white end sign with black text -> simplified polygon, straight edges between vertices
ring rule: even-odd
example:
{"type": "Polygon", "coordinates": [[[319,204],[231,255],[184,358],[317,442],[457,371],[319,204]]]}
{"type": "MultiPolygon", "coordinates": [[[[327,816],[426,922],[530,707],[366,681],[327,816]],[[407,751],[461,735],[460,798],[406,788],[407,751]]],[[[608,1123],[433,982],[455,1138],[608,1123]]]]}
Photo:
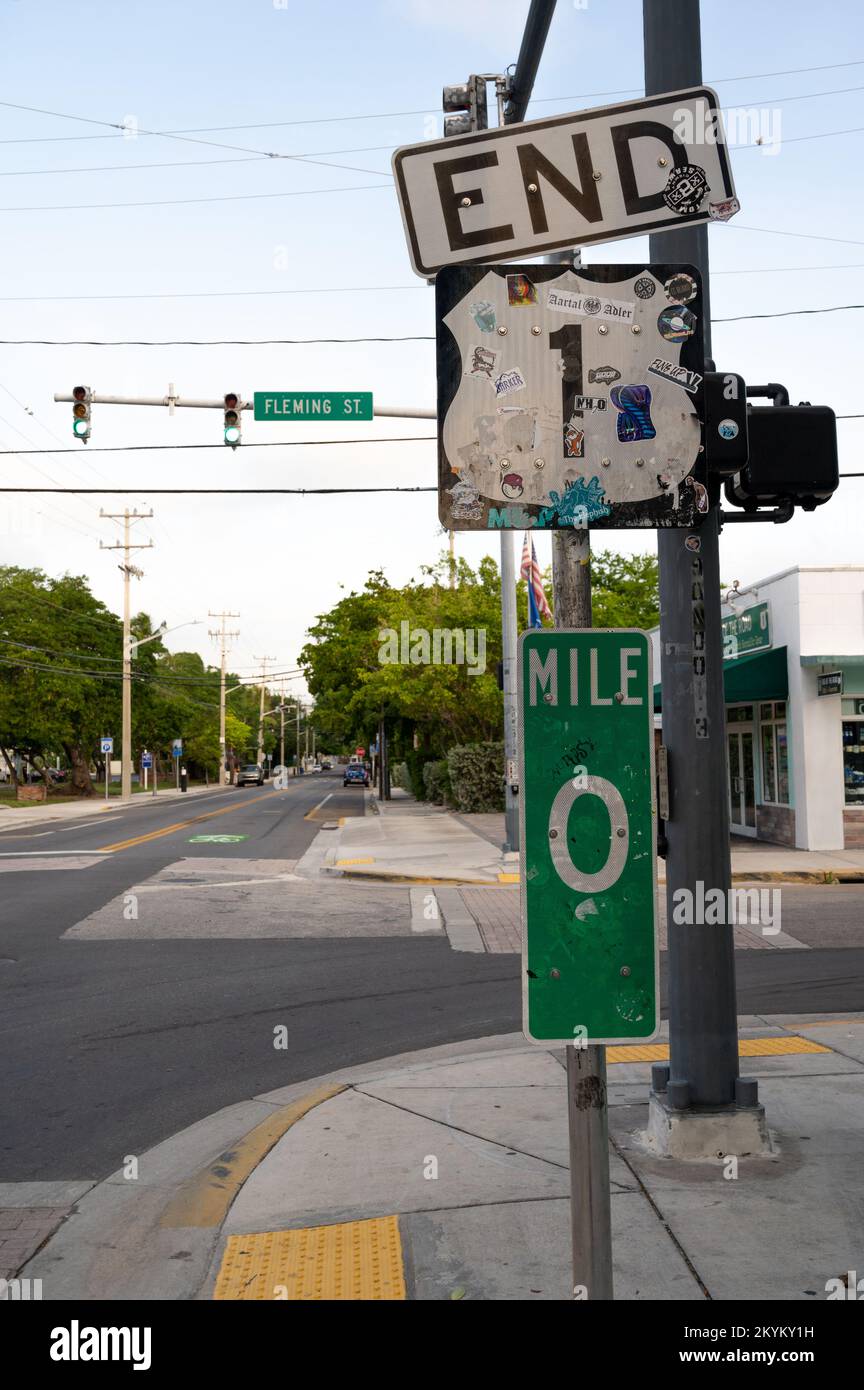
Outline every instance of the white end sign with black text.
{"type": "Polygon", "coordinates": [[[393,169],[413,268],[420,276],[431,276],[444,266],[518,259],[557,249],[617,239],[712,220],[727,220],[738,211],[717,95],[709,88],[701,87],[643,100],[402,147],[393,155],[393,169]]]}

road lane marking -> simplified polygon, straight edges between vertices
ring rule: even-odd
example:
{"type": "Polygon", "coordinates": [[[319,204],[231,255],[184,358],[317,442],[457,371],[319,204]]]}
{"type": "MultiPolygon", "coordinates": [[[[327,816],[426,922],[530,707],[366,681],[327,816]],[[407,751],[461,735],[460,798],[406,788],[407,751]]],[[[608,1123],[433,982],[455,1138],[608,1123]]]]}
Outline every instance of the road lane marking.
{"type": "Polygon", "coordinates": [[[304,819],[309,820],[315,819],[315,813],[328,801],[332,798],[333,793],[331,793],[326,796],[304,816],[304,819]]]}
{"type": "Polygon", "coordinates": [[[4,852],[0,853],[0,858],[21,858],[55,856],[69,857],[75,855],[97,855],[107,853],[104,849],[64,849],[56,850],[4,852]]]}
{"type": "Polygon", "coordinates": [[[289,1128],[312,1109],[344,1091],[347,1087],[342,1084],[324,1085],[276,1111],[223,1152],[213,1162],[183,1185],[164,1211],[159,1223],[162,1228],[196,1227],[213,1229],[220,1226],[244,1182],[289,1128]]]}
{"type": "Polygon", "coordinates": [[[225,814],[233,813],[240,809],[263,799],[267,799],[279,793],[271,791],[261,795],[244,799],[240,805],[235,802],[230,806],[164,827],[154,831],[137,836],[103,847],[104,852],[111,853],[119,851],[172,834],[191,826],[225,814]]]}

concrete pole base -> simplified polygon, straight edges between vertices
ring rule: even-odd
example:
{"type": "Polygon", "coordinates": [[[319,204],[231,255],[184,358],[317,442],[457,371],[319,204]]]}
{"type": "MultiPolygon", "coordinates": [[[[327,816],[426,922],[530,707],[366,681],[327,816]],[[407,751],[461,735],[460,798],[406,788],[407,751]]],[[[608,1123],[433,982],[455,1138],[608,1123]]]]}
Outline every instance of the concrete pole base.
{"type": "Polygon", "coordinates": [[[649,1099],[649,1121],[644,1137],[647,1147],[657,1155],[684,1160],[715,1160],[729,1156],[771,1156],[774,1152],[766,1121],[764,1106],[760,1104],[746,1106],[734,1104],[715,1108],[677,1109],[671,1104],[667,1095],[651,1091],[649,1099]]]}

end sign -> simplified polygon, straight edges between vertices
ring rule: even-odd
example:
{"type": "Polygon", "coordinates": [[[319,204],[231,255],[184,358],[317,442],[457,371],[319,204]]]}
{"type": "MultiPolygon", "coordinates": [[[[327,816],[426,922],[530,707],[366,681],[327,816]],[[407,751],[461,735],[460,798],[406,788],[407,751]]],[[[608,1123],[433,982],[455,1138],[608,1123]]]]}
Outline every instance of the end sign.
{"type": "Polygon", "coordinates": [[[523,1027],[529,1042],[599,1044],[653,1038],[659,1025],[656,840],[651,642],[647,634],[630,628],[527,631],[520,639],[519,728],[521,767],[521,897],[523,932],[523,1027]]]}

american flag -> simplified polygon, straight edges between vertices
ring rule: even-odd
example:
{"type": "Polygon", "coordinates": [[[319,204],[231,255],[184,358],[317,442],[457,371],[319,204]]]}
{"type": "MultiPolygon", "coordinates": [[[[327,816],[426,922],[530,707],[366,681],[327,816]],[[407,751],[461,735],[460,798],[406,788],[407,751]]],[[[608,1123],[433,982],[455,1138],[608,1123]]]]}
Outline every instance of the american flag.
{"type": "Polygon", "coordinates": [[[526,580],[528,585],[529,627],[540,628],[544,617],[552,619],[552,615],[542,585],[542,576],[536,557],[533,540],[529,541],[529,536],[526,531],[524,541],[520,572],[520,576],[526,580]]]}

